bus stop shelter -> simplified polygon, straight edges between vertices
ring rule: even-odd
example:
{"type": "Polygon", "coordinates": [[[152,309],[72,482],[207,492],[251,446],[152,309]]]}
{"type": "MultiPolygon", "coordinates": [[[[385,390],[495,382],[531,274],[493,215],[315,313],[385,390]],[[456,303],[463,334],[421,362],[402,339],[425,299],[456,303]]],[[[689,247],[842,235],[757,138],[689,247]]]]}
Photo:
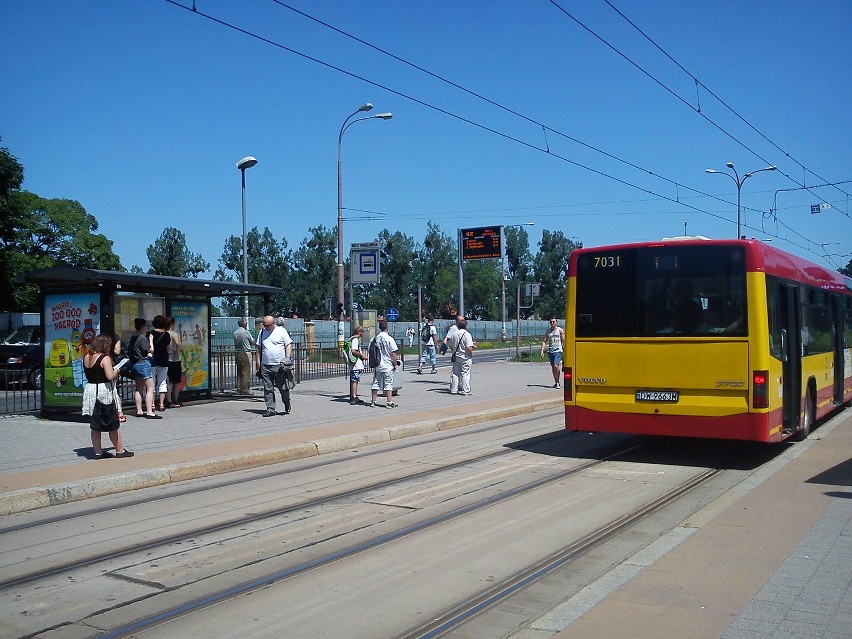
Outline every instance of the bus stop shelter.
{"type": "Polygon", "coordinates": [[[255,284],[100,270],[67,266],[58,266],[24,273],[17,278],[18,283],[39,285],[44,343],[44,370],[42,390],[42,412],[80,409],[85,381],[81,359],[87,346],[99,332],[117,335],[124,345],[135,332],[134,318],[143,318],[150,322],[155,315],[173,317],[182,345],[183,391],[191,396],[210,396],[211,322],[212,298],[224,296],[263,296],[265,310],[270,308],[272,295],[284,293],[282,288],[255,284]]]}

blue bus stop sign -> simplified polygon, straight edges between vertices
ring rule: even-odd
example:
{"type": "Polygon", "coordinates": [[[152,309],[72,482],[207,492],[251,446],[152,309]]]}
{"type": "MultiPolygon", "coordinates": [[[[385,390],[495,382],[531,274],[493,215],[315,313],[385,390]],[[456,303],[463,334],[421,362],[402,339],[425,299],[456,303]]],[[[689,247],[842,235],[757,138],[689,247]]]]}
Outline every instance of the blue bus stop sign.
{"type": "Polygon", "coordinates": [[[386,319],[391,322],[395,322],[398,321],[400,314],[398,309],[392,307],[387,309],[386,315],[386,319]]]}

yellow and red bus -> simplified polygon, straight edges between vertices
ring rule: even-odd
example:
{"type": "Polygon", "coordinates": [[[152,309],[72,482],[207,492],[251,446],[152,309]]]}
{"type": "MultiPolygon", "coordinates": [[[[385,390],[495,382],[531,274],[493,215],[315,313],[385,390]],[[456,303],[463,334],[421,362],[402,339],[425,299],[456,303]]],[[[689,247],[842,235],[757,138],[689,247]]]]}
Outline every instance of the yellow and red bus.
{"type": "Polygon", "coordinates": [[[565,421],[567,430],[596,431],[775,442],[807,436],[815,421],[852,399],[852,279],[756,240],[711,240],[704,238],[680,238],[573,250],[568,265],[565,348],[563,358],[565,421]]]}

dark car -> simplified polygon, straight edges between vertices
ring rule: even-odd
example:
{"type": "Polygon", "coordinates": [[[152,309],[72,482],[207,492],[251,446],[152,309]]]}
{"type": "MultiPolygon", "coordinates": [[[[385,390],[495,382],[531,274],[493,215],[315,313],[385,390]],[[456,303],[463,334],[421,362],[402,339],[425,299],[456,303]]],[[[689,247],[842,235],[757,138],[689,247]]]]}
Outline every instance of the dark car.
{"type": "Polygon", "coordinates": [[[7,386],[13,383],[19,382],[28,384],[32,388],[41,389],[43,380],[44,350],[41,327],[37,325],[25,325],[18,328],[0,343],[0,382],[7,386]]]}

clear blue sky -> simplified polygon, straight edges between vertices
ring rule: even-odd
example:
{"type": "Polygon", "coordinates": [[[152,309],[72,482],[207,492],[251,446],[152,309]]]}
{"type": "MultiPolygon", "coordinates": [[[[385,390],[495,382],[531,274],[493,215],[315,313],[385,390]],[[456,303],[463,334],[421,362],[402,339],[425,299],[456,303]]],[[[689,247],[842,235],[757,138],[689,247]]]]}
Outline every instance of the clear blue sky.
{"type": "Polygon", "coordinates": [[[0,56],[3,79],[0,119],[1,143],[25,166],[25,188],[42,196],[76,199],[95,217],[125,266],[149,267],[145,250],[168,225],[183,229],[190,250],[203,255],[215,268],[227,237],[242,232],[240,177],[235,162],[249,154],[260,162],[247,172],[248,227],[268,228],[295,249],[313,225],[337,226],[337,136],[344,119],[366,101],[394,118],[355,123],[343,136],[345,244],[372,241],[382,228],[402,231],[421,243],[431,219],[453,237],[458,228],[532,221],[533,249],[543,229],[558,230],[588,246],[658,238],[686,233],[719,238],[736,236],[736,187],[732,179],[704,172],[733,161],[740,174],[773,164],[780,170],[756,174],[742,186],[744,232],[835,269],[852,258],[852,184],[790,191],[799,187],[852,180],[850,73],[852,66],[852,4],[848,0],[704,1],[557,1],[386,1],[366,3],[286,0],[296,9],[496,103],[491,104],[269,0],[195,0],[197,14],[163,0],[0,2],[0,56]],[[203,17],[202,12],[269,41],[263,41],[203,17]],[[822,201],[831,205],[812,216],[810,206],[822,201]],[[653,43],[613,9],[628,17],[653,43]]]}

